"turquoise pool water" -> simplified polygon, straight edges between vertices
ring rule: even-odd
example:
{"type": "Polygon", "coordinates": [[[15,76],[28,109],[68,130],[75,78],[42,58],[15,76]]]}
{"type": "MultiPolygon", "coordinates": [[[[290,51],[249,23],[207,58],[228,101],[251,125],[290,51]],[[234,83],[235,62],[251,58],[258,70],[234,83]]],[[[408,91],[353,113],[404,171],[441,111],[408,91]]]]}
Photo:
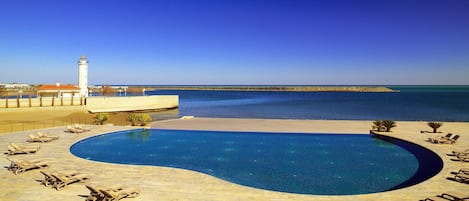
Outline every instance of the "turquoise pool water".
{"type": "Polygon", "coordinates": [[[71,147],[71,151],[74,155],[91,160],[115,163],[162,166],[188,169],[211,175],[234,183],[262,189],[284,192],[304,194],[327,195],[347,195],[380,192],[412,185],[428,178],[440,171],[442,166],[441,159],[432,152],[415,145],[394,139],[379,139],[369,135],[355,134],[323,134],[236,132],[168,130],[153,130],[137,130],[118,132],[94,137],[78,142],[71,147]],[[431,165],[432,169],[423,168],[431,165]]]}

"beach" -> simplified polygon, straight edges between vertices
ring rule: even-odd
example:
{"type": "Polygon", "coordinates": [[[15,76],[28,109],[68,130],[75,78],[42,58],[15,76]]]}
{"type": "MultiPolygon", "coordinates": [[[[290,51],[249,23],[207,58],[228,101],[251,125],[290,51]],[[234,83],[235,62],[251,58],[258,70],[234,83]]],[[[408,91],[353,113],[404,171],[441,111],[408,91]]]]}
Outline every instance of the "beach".
{"type": "MultiPolygon", "coordinates": [[[[76,157],[70,153],[69,149],[71,145],[82,139],[104,133],[134,128],[129,126],[98,126],[86,125],[92,130],[81,134],[64,133],[65,127],[58,127],[40,130],[49,134],[60,136],[59,140],[41,145],[41,149],[36,154],[11,156],[12,159],[30,159],[39,158],[47,160],[51,166],[48,170],[72,169],[88,174],[93,179],[85,184],[98,185],[124,184],[130,186],[138,186],[141,190],[141,195],[133,200],[282,200],[407,200],[417,200],[447,192],[453,192],[466,193],[468,184],[448,180],[452,173],[462,168],[468,168],[468,164],[451,160],[452,157],[445,155],[453,150],[465,150],[469,145],[469,122],[444,122],[439,134],[423,133],[419,131],[431,131],[424,121],[396,121],[397,125],[392,132],[384,134],[418,144],[435,152],[443,159],[444,166],[441,172],[433,177],[419,184],[405,188],[386,192],[346,196],[321,196],[284,193],[258,189],[231,183],[206,174],[177,168],[116,164],[92,161],[76,157]],[[444,134],[449,132],[462,135],[455,145],[440,144],[434,144],[426,142],[426,138],[444,134]]],[[[197,118],[191,119],[180,119],[160,121],[152,123],[152,128],[169,129],[214,130],[243,131],[295,132],[316,133],[348,133],[368,135],[368,131],[371,127],[371,121],[327,120],[293,120],[259,119],[197,118]]],[[[5,170],[0,172],[0,186],[4,195],[0,195],[0,200],[83,200],[89,192],[82,183],[73,184],[60,191],[53,190],[40,185],[38,181],[44,178],[36,169],[16,176],[5,170]]],[[[5,147],[8,142],[23,143],[29,132],[19,132],[1,135],[0,146],[5,147]]],[[[1,159],[0,165],[8,166],[10,162],[1,159]]]]}

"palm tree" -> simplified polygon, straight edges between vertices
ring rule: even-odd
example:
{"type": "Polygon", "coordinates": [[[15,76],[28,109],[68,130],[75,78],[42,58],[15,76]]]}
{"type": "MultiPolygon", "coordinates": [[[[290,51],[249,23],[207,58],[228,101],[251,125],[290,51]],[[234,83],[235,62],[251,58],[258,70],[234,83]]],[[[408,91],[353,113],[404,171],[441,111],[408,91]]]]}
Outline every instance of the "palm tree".
{"type": "Polygon", "coordinates": [[[385,126],[386,130],[385,132],[390,132],[391,128],[396,127],[396,125],[395,121],[389,120],[384,120],[382,121],[384,128],[385,126]]]}
{"type": "Polygon", "coordinates": [[[443,124],[444,123],[440,122],[431,121],[426,124],[433,129],[433,133],[436,133],[438,128],[442,126],[443,124]]]}
{"type": "Polygon", "coordinates": [[[380,131],[381,131],[381,128],[383,128],[383,121],[381,120],[377,120],[373,122],[373,130],[380,131]]]}

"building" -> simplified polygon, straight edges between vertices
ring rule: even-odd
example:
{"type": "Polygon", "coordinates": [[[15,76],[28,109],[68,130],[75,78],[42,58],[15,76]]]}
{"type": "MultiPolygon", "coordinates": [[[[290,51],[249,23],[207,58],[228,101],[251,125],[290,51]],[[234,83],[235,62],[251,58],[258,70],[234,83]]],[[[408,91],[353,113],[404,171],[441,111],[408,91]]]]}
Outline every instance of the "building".
{"type": "Polygon", "coordinates": [[[22,84],[16,83],[13,83],[9,84],[0,84],[0,88],[11,89],[28,89],[33,87],[29,84],[22,84]]]}
{"type": "Polygon", "coordinates": [[[54,85],[42,85],[37,88],[37,95],[40,97],[65,97],[63,98],[72,97],[79,97],[81,96],[80,92],[80,88],[70,84],[68,85],[62,85],[58,83],[54,85]]]}
{"type": "Polygon", "coordinates": [[[56,83],[55,85],[51,84],[42,85],[37,88],[37,94],[39,97],[43,97],[47,96],[52,97],[88,97],[88,62],[85,56],[83,54],[78,62],[78,86],[69,84],[65,85],[61,85],[60,83],[56,83]]]}

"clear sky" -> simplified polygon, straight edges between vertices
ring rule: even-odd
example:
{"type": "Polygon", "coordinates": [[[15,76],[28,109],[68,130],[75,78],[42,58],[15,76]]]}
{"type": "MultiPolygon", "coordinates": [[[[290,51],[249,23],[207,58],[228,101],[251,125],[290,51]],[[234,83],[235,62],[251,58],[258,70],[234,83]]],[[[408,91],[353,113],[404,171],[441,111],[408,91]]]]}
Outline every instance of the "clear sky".
{"type": "Polygon", "coordinates": [[[77,84],[77,61],[83,53],[89,58],[89,84],[158,84],[162,85],[181,84],[300,84],[322,85],[339,84],[363,85],[410,84],[469,84],[469,0],[257,0],[43,0],[2,0],[0,16],[0,83],[10,83],[14,82],[35,84],[59,82],[77,84]]]}

